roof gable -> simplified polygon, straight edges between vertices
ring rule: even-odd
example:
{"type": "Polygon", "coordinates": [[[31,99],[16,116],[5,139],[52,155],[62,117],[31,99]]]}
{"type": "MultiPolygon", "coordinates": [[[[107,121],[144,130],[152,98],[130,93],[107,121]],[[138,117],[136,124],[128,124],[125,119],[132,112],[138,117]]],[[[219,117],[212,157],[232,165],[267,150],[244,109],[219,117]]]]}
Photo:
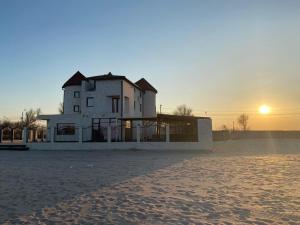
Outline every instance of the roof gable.
{"type": "Polygon", "coordinates": [[[151,91],[157,93],[157,91],[148,81],[143,78],[141,79],[134,84],[138,85],[143,91],[149,90],[147,91],[151,91]]]}
{"type": "Polygon", "coordinates": [[[62,87],[63,88],[67,87],[68,86],[74,86],[81,85],[81,82],[84,80],[86,80],[86,77],[78,71],[67,81],[66,81],[62,87]]]}

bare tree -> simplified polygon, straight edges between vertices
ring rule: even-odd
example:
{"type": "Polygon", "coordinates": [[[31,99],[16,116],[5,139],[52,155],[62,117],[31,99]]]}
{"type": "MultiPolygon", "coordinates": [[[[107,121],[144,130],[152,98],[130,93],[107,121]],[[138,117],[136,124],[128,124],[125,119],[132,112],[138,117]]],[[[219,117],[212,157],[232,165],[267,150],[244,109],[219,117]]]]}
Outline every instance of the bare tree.
{"type": "Polygon", "coordinates": [[[38,126],[36,122],[37,122],[37,118],[40,114],[41,113],[41,109],[39,108],[35,110],[33,109],[31,109],[26,112],[25,117],[23,122],[23,126],[30,128],[36,128],[38,126]]]}
{"type": "Polygon", "coordinates": [[[0,120],[0,128],[13,127],[14,125],[14,123],[7,118],[5,116],[1,122],[0,120]]]}
{"type": "Polygon", "coordinates": [[[180,107],[179,105],[175,111],[174,110],[174,115],[185,116],[192,116],[193,114],[192,115],[193,110],[185,105],[180,105],[180,107]]]}
{"type": "Polygon", "coordinates": [[[241,114],[237,119],[237,121],[239,125],[243,131],[249,130],[248,122],[249,120],[249,116],[246,114],[241,114]]]}
{"type": "Polygon", "coordinates": [[[62,102],[61,101],[58,108],[58,112],[61,114],[64,114],[64,107],[62,102]]]}
{"type": "Polygon", "coordinates": [[[229,127],[228,129],[227,125],[223,124],[221,127],[221,130],[225,131],[229,131],[229,127]]]}

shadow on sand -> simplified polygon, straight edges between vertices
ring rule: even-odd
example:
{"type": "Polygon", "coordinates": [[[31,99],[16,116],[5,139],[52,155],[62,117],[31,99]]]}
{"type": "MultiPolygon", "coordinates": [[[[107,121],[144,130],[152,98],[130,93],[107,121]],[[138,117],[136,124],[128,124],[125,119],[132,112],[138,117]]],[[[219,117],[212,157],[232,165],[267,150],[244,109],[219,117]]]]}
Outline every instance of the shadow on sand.
{"type": "Polygon", "coordinates": [[[171,153],[166,151],[140,151],[133,150],[129,151],[40,151],[14,152],[4,151],[0,152],[0,193],[1,197],[0,204],[0,224],[8,220],[12,220],[23,215],[28,214],[45,207],[51,207],[62,201],[68,200],[77,196],[91,192],[100,188],[112,186],[131,178],[147,174],[157,170],[196,156],[203,155],[203,153],[197,152],[176,151],[171,153]]]}

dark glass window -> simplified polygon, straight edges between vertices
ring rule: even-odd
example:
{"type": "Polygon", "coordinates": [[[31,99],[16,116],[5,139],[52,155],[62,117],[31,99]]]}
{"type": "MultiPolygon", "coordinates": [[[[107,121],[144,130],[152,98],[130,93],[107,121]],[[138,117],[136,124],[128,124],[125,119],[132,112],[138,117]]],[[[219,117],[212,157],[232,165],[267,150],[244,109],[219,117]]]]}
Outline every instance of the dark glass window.
{"type": "Polygon", "coordinates": [[[112,98],[112,113],[118,113],[119,111],[119,98],[112,98]]]}
{"type": "Polygon", "coordinates": [[[58,123],[57,126],[57,135],[75,135],[75,124],[69,123],[58,123]]]}
{"type": "Polygon", "coordinates": [[[75,112],[80,112],[80,106],[78,105],[74,105],[73,110],[75,112]]]}
{"type": "Polygon", "coordinates": [[[92,97],[88,97],[86,100],[86,106],[89,107],[93,107],[94,105],[94,98],[92,97]]]}
{"type": "Polygon", "coordinates": [[[80,91],[74,91],[74,98],[80,98],[80,91]]]}

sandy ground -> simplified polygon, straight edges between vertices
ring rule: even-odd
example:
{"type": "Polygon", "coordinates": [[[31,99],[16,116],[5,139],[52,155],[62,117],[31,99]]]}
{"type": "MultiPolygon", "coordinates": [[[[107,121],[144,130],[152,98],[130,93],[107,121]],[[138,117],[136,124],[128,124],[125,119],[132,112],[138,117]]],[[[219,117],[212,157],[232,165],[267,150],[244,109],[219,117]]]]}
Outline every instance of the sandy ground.
{"type": "Polygon", "coordinates": [[[41,152],[37,151],[21,152],[0,152],[0,224],[183,224],[300,224],[300,150],[297,143],[288,142],[286,149],[282,149],[282,141],[277,142],[247,141],[215,143],[214,154],[203,154],[192,152],[153,152],[137,151],[87,152],[79,151],[75,152],[65,151],[41,152]]]}

